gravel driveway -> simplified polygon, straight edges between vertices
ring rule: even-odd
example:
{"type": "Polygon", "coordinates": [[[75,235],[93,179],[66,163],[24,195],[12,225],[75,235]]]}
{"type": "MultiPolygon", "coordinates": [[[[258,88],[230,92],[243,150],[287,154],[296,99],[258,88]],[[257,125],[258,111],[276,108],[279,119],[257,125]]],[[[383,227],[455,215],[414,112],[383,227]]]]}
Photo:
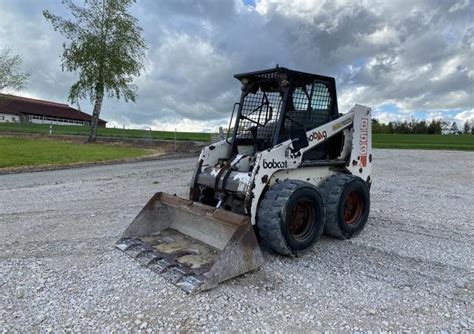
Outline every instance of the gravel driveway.
{"type": "Polygon", "coordinates": [[[190,296],[120,252],[113,249],[113,243],[155,191],[160,190],[185,196],[195,159],[165,160],[128,164],[0,176],[0,331],[112,331],[120,329],[163,330],[250,330],[255,329],[288,331],[329,329],[346,331],[419,329],[424,330],[473,330],[474,270],[473,232],[474,202],[474,153],[439,151],[375,150],[371,213],[366,230],[355,239],[344,241],[323,237],[312,251],[299,258],[288,258],[265,253],[266,263],[260,270],[229,281],[208,292],[190,296]]]}

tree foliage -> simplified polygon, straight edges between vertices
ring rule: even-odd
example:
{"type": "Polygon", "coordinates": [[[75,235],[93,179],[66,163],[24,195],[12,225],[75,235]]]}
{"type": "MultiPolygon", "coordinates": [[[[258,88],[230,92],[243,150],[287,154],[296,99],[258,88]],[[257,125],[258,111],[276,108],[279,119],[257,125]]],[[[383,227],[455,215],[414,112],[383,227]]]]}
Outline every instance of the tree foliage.
{"type": "Polygon", "coordinates": [[[11,49],[7,48],[0,51],[0,92],[4,92],[10,90],[18,91],[23,89],[29,77],[29,74],[21,70],[22,61],[22,57],[17,54],[13,54],[11,49]]]}
{"type": "MultiPolygon", "coordinates": [[[[391,122],[387,124],[380,123],[375,117],[372,121],[372,133],[393,134],[397,133],[400,134],[442,134],[442,129],[448,129],[453,133],[461,133],[455,121],[451,123],[441,120],[436,120],[434,119],[430,121],[412,119],[408,121],[399,122],[391,122]]],[[[474,134],[474,119],[464,121],[463,130],[463,134],[474,134]]]]}
{"type": "Polygon", "coordinates": [[[395,133],[406,134],[441,134],[442,130],[445,125],[443,121],[434,119],[430,121],[411,119],[410,121],[398,122],[391,122],[387,124],[380,123],[377,119],[373,119],[372,125],[373,125],[372,129],[373,133],[387,133],[391,134],[395,133]]]}
{"type": "Polygon", "coordinates": [[[69,92],[69,100],[74,103],[81,99],[89,98],[94,105],[93,120],[89,141],[95,141],[96,129],[104,95],[127,101],[136,101],[137,86],[133,84],[134,77],[139,76],[143,68],[143,60],[145,56],[146,46],[138,20],[129,13],[129,8],[136,0],[86,0],[83,8],[68,0],[62,1],[68,7],[72,15],[72,19],[66,19],[53,14],[46,10],[42,12],[44,17],[51,22],[55,30],[61,32],[67,40],[63,45],[62,64],[62,69],[67,71],[78,72],[80,78],[72,86],[69,92]]]}
{"type": "Polygon", "coordinates": [[[466,120],[463,127],[463,133],[466,134],[474,134],[474,119],[470,119],[472,120],[466,120]]]}

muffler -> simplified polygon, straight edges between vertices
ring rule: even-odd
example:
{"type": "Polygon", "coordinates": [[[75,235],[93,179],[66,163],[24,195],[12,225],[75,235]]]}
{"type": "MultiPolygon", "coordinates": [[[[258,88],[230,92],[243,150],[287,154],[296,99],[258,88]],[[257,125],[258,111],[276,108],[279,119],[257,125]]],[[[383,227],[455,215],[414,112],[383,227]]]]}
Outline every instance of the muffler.
{"type": "Polygon", "coordinates": [[[263,257],[253,228],[248,217],[225,210],[216,208],[164,193],[158,192],[150,200],[123,234],[120,240],[116,243],[116,247],[137,260],[150,269],[164,276],[175,285],[190,293],[206,290],[215,287],[221,282],[255,269],[263,264],[263,257]]]}

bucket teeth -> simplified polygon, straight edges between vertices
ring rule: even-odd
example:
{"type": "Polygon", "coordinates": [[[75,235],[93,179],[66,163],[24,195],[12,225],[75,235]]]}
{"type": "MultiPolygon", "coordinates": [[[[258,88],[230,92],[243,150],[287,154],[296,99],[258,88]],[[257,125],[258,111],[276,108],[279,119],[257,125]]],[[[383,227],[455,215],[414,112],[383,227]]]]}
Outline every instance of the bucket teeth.
{"type": "Polygon", "coordinates": [[[147,254],[153,253],[153,249],[152,248],[142,244],[134,247],[132,247],[128,250],[128,254],[133,257],[138,259],[140,257],[146,256],[144,255],[147,254]]]}
{"type": "Polygon", "coordinates": [[[196,292],[203,283],[203,281],[193,276],[183,276],[181,280],[175,283],[175,284],[183,290],[188,293],[192,293],[196,292]]]}
{"type": "Polygon", "coordinates": [[[161,260],[164,257],[161,255],[157,255],[153,252],[147,252],[140,255],[137,259],[139,262],[146,266],[148,266],[154,262],[161,260]]]}
{"type": "Polygon", "coordinates": [[[131,238],[122,238],[116,243],[115,247],[125,252],[126,251],[130,248],[141,244],[141,241],[137,240],[139,239],[131,238]]]}
{"type": "Polygon", "coordinates": [[[210,269],[210,265],[204,265],[194,268],[190,265],[179,261],[187,256],[199,256],[200,252],[195,249],[188,249],[172,251],[168,253],[164,253],[158,249],[160,245],[170,245],[174,240],[169,237],[163,238],[155,238],[146,242],[138,238],[124,238],[118,241],[115,246],[122,251],[140,262],[141,264],[159,274],[188,293],[192,293],[198,290],[204,281],[202,275],[210,269]]]}
{"type": "Polygon", "coordinates": [[[156,262],[155,262],[148,266],[149,268],[158,273],[161,274],[167,271],[168,269],[178,265],[175,263],[173,263],[166,259],[163,259],[156,262]]]}
{"type": "Polygon", "coordinates": [[[182,269],[183,268],[176,267],[172,267],[164,273],[164,276],[170,281],[174,284],[175,284],[180,281],[187,271],[182,269]]]}
{"type": "Polygon", "coordinates": [[[233,212],[184,199],[179,197],[159,192],[152,197],[122,234],[122,238],[116,243],[116,247],[136,260],[144,266],[161,275],[186,292],[191,293],[210,289],[216,287],[219,283],[257,268],[263,263],[263,259],[254,230],[248,216],[240,215],[233,212]]]}

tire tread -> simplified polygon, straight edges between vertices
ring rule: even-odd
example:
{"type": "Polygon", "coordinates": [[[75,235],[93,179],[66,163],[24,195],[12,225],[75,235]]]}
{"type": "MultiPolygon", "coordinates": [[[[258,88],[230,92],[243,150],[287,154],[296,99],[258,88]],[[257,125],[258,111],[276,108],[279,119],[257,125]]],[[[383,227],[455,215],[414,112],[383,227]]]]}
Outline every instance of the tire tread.
{"type": "Polygon", "coordinates": [[[305,182],[297,180],[287,180],[280,183],[276,184],[269,190],[265,194],[260,204],[258,212],[258,223],[259,233],[262,239],[274,250],[281,254],[290,256],[295,255],[288,246],[281,231],[280,220],[282,217],[282,208],[293,192],[297,188],[308,184],[305,182]]]}
{"type": "Polygon", "coordinates": [[[326,211],[326,221],[324,229],[324,234],[340,239],[346,239],[355,236],[357,233],[349,235],[342,230],[338,222],[337,212],[340,198],[347,184],[355,179],[356,177],[350,174],[337,174],[329,177],[320,185],[321,192],[325,201],[326,211]]]}

